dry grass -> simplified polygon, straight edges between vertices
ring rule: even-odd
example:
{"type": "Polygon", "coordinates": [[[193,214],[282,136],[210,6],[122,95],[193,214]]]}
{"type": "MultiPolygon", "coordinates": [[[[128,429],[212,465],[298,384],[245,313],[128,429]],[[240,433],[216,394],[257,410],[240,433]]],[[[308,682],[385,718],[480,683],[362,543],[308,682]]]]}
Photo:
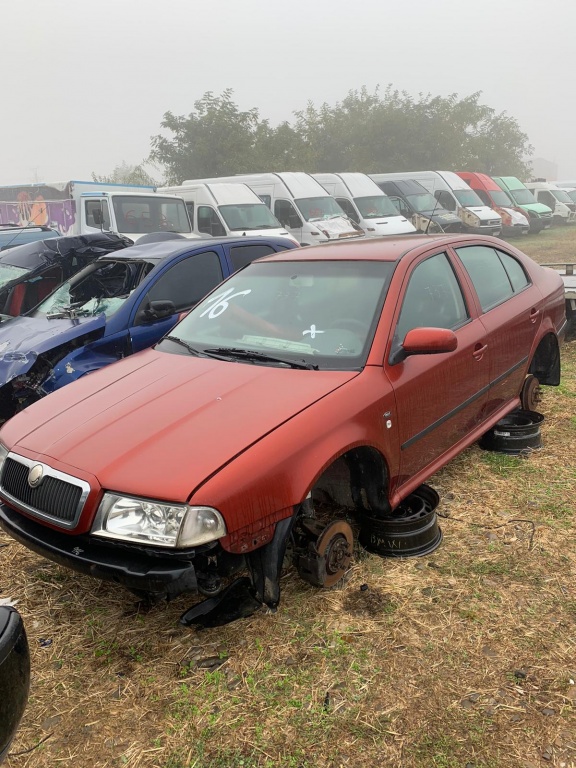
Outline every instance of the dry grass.
{"type": "MultiPolygon", "coordinates": [[[[25,621],[32,653],[33,677],[29,706],[7,762],[9,768],[99,767],[186,768],[336,767],[451,768],[574,768],[576,764],[576,564],[575,533],[576,341],[564,346],[562,386],[546,389],[541,409],[545,416],[543,449],[523,459],[469,449],[430,481],[440,494],[444,544],[429,557],[390,561],[359,552],[345,585],[321,592],[299,581],[291,567],[285,572],[281,607],[275,615],[262,613],[224,628],[195,632],[177,626],[178,615],[191,604],[189,596],[144,612],[128,593],[56,567],[0,534],[1,597],[15,597],[25,621]]],[[[538,236],[539,247],[551,233],[538,236]]]]}

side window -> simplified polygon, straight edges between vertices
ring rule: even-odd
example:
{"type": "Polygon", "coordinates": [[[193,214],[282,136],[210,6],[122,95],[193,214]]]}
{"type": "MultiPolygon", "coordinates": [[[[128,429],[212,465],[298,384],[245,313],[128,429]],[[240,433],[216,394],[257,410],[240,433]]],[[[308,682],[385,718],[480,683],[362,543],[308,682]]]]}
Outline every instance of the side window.
{"type": "Polygon", "coordinates": [[[148,301],[171,300],[175,305],[176,312],[189,308],[197,303],[224,278],[219,257],[215,252],[207,251],[189,257],[177,263],[161,276],[149,290],[143,303],[144,307],[148,301]]]}
{"type": "Polygon", "coordinates": [[[209,206],[198,206],[198,230],[213,236],[226,236],[226,231],[215,210],[209,206]]]}
{"type": "Polygon", "coordinates": [[[270,209],[271,209],[271,196],[266,194],[261,194],[263,195],[258,195],[258,196],[265,205],[270,209]]]}
{"type": "Polygon", "coordinates": [[[276,252],[273,248],[267,245],[248,245],[246,246],[237,246],[230,248],[230,259],[233,271],[237,271],[258,258],[269,255],[276,252]]]}
{"type": "Polygon", "coordinates": [[[452,195],[448,191],[444,190],[439,190],[434,193],[439,205],[450,211],[455,211],[457,206],[455,201],[452,195]]]}
{"type": "Polygon", "coordinates": [[[400,212],[404,216],[409,219],[412,215],[412,212],[407,203],[403,199],[398,197],[393,196],[389,198],[393,204],[400,212]]]}
{"type": "Polygon", "coordinates": [[[492,207],[492,203],[486,191],[482,189],[476,189],[474,190],[478,196],[486,206],[491,207],[492,207]]]}
{"type": "Polygon", "coordinates": [[[552,194],[547,190],[536,190],[538,197],[537,196],[538,201],[548,206],[554,211],[556,206],[556,200],[552,194]]]}
{"type": "Polygon", "coordinates": [[[87,226],[105,230],[110,230],[110,218],[108,204],[107,200],[85,200],[85,216],[87,226]]]}
{"type": "Polygon", "coordinates": [[[298,228],[302,226],[302,222],[292,203],[286,200],[276,200],[274,206],[274,213],[276,217],[281,223],[284,226],[290,228],[298,228]]]}
{"type": "Polygon", "coordinates": [[[518,293],[531,284],[529,279],[520,262],[512,256],[496,249],[496,251],[509,277],[514,293],[518,293]]]}
{"type": "Polygon", "coordinates": [[[194,227],[194,202],[186,202],[186,205],[188,213],[192,227],[194,227]]]}
{"type": "Polygon", "coordinates": [[[351,220],[357,224],[359,223],[359,218],[357,213],[352,204],[348,199],[344,198],[336,198],[337,202],[351,220]]]}
{"type": "Polygon", "coordinates": [[[512,283],[504,266],[496,251],[492,248],[487,246],[469,246],[455,249],[468,273],[478,296],[483,311],[485,312],[509,298],[513,295],[512,283]]]}
{"type": "Polygon", "coordinates": [[[441,253],[428,258],[417,265],[409,279],[409,283],[405,294],[395,335],[396,341],[401,344],[408,331],[418,327],[434,327],[455,329],[465,323],[468,318],[468,314],[460,286],[452,267],[445,253],[441,253]]]}

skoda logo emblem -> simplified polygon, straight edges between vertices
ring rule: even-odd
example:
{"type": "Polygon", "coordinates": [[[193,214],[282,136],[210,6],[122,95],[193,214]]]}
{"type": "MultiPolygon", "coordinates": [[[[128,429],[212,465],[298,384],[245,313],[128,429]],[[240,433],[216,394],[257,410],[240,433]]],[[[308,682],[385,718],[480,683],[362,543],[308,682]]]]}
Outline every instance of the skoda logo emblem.
{"type": "Polygon", "coordinates": [[[30,487],[34,488],[38,487],[41,483],[43,479],[44,475],[44,470],[42,464],[36,464],[29,471],[27,480],[30,487]]]}

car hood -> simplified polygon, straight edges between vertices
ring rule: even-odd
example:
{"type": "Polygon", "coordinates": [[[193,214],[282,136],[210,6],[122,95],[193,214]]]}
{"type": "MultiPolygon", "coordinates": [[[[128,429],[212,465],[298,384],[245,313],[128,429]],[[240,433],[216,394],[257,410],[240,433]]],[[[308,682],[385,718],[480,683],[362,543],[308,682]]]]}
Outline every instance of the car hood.
{"type": "Polygon", "coordinates": [[[24,449],[49,463],[51,458],[64,465],[95,476],[103,488],[129,494],[185,502],[198,486],[235,457],[301,411],[358,375],[358,371],[322,371],[279,368],[171,354],[151,349],[137,354],[82,379],[37,402],[9,421],[3,429],[3,435],[12,450],[24,449]]]}
{"type": "Polygon", "coordinates": [[[23,316],[10,319],[0,325],[0,387],[22,374],[27,373],[39,356],[65,343],[104,328],[106,323],[106,317],[102,314],[95,317],[67,319],[49,319],[23,316]]]}

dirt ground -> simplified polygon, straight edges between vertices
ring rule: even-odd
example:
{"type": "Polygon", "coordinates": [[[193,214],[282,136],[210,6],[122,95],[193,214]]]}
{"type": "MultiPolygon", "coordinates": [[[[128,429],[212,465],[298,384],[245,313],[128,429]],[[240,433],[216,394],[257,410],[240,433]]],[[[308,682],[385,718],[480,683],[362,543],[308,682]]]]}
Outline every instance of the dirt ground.
{"type": "MultiPolygon", "coordinates": [[[[17,600],[26,625],[32,656],[33,677],[29,705],[7,761],[8,768],[80,767],[197,768],[372,768],[576,768],[576,550],[575,545],[576,341],[564,344],[562,385],[545,389],[540,409],[544,416],[542,449],[523,459],[487,452],[474,445],[429,481],[442,498],[438,509],[444,542],[432,555],[409,559],[384,559],[357,549],[353,565],[343,584],[320,591],[299,580],[292,566],[286,564],[281,605],[275,614],[262,612],[223,628],[195,631],[178,626],[178,616],[198,598],[185,597],[147,609],[121,589],[67,571],[31,553],[0,532],[0,598],[17,600]]],[[[567,228],[514,242],[539,261],[569,261],[576,235],[567,228]]]]}

